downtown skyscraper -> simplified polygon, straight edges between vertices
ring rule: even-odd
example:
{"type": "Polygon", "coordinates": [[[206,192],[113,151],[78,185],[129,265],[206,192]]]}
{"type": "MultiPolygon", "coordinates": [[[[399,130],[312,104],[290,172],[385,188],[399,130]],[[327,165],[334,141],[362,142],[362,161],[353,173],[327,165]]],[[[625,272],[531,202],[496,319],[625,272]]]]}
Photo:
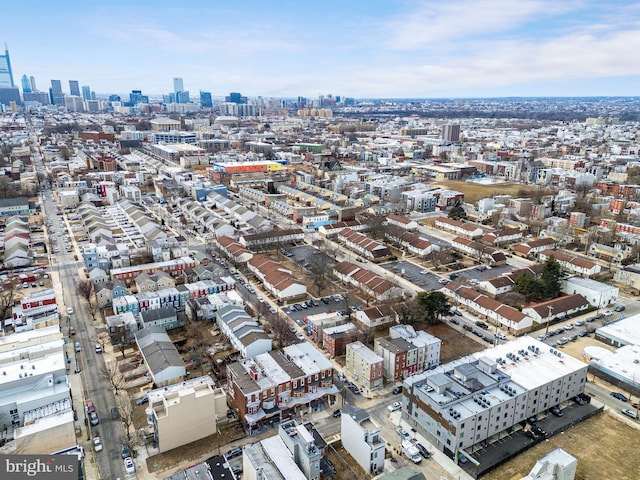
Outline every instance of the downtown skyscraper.
{"type": "Polygon", "coordinates": [[[4,55],[0,55],[0,88],[11,87],[15,87],[8,48],[5,44],[5,51],[4,55]]]}

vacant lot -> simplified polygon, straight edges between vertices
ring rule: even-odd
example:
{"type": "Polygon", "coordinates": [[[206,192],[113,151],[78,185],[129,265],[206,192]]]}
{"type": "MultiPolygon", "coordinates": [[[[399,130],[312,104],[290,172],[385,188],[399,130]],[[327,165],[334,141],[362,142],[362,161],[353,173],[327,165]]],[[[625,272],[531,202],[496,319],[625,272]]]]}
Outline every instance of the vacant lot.
{"type": "Polygon", "coordinates": [[[432,326],[425,325],[418,323],[413,327],[417,330],[424,330],[432,335],[442,339],[440,363],[444,364],[451,361],[476,352],[485,349],[487,345],[479,344],[472,335],[466,335],[450,327],[444,323],[432,326]]]}
{"type": "Polygon", "coordinates": [[[440,186],[465,193],[465,202],[470,203],[474,203],[483,198],[489,197],[493,197],[496,193],[517,196],[519,191],[527,191],[536,190],[536,187],[512,183],[506,183],[491,185],[482,185],[464,181],[445,181],[436,183],[440,186]]]}
{"type": "Polygon", "coordinates": [[[636,453],[640,448],[640,435],[637,429],[628,426],[607,414],[600,414],[546,441],[539,444],[481,478],[488,480],[504,480],[519,479],[530,472],[537,460],[556,448],[561,448],[578,459],[576,480],[602,480],[606,479],[627,480],[637,479],[640,471],[640,457],[636,453]]]}

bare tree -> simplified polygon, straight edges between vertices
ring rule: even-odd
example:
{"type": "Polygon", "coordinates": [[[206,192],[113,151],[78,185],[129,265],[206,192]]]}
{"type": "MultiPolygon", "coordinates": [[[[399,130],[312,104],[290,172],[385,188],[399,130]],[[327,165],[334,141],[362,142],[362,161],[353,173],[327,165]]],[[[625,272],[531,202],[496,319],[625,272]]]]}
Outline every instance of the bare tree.
{"type": "Polygon", "coordinates": [[[291,328],[291,324],[281,315],[272,315],[268,320],[268,325],[273,338],[281,347],[289,345],[296,341],[296,337],[291,328]]]}
{"type": "Polygon", "coordinates": [[[95,321],[98,310],[97,300],[95,298],[95,289],[94,285],[92,281],[88,279],[82,279],[77,282],[76,288],[76,292],[80,298],[86,302],[87,308],[93,320],[95,321]]]}
{"type": "Polygon", "coordinates": [[[124,432],[126,436],[127,440],[133,439],[130,430],[133,425],[133,421],[134,413],[133,408],[128,396],[124,395],[119,395],[121,396],[116,396],[116,403],[119,415],[121,420],[123,424],[124,432]]]}
{"type": "Polygon", "coordinates": [[[114,390],[116,396],[118,395],[119,391],[124,390],[125,381],[115,362],[106,363],[101,372],[104,379],[106,379],[114,390]]]}
{"type": "Polygon", "coordinates": [[[0,290],[0,312],[2,316],[0,319],[5,319],[13,307],[14,306],[14,302],[16,290],[16,280],[11,279],[7,284],[2,286],[2,290],[0,290]]]}
{"type": "Polygon", "coordinates": [[[330,273],[333,263],[330,257],[325,253],[321,251],[315,251],[308,260],[309,266],[309,270],[311,273],[313,283],[317,290],[318,296],[322,296],[323,291],[331,284],[330,273]]]}

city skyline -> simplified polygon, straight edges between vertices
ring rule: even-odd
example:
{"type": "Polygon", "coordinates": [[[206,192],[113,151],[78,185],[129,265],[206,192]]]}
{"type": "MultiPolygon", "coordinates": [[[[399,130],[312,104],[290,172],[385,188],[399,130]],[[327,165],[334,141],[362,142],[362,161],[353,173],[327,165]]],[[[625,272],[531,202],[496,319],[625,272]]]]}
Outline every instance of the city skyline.
{"type": "Polygon", "coordinates": [[[544,0],[525,0],[516,3],[503,0],[457,0],[444,4],[432,1],[400,2],[377,1],[367,2],[365,11],[358,2],[301,3],[288,1],[265,4],[252,0],[216,6],[199,0],[178,7],[168,2],[136,2],[135,7],[121,0],[99,5],[88,11],[85,5],[74,0],[58,5],[37,1],[26,5],[8,4],[3,7],[3,33],[0,43],[8,43],[14,79],[34,76],[40,85],[48,85],[51,79],[75,79],[100,94],[125,93],[137,88],[150,95],[169,94],[173,89],[173,78],[183,78],[185,91],[211,91],[216,98],[234,90],[250,96],[290,97],[300,95],[310,97],[328,93],[363,98],[505,97],[511,96],[636,96],[640,66],[630,60],[640,45],[640,33],[634,28],[640,18],[640,5],[624,1],[600,3],[591,0],[556,3],[544,0]]]}

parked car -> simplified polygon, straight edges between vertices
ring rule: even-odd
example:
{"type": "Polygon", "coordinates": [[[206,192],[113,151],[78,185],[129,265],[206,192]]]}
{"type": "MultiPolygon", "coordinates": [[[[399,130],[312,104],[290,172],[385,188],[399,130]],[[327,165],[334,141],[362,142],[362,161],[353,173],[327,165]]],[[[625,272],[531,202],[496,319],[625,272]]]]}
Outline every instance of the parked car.
{"type": "Polygon", "coordinates": [[[393,412],[399,410],[401,407],[401,403],[399,402],[394,402],[387,407],[387,408],[389,412],[393,412]]]}
{"type": "Polygon", "coordinates": [[[74,309],[71,307],[67,307],[67,313],[68,315],[72,315],[74,313],[74,309]]]}
{"type": "Polygon", "coordinates": [[[397,386],[393,389],[392,393],[394,394],[398,394],[402,393],[403,389],[403,387],[401,386],[397,386]]]}
{"type": "Polygon", "coordinates": [[[125,470],[128,475],[132,475],[135,474],[135,466],[131,457],[127,457],[123,460],[124,464],[125,470]]]}
{"type": "Polygon", "coordinates": [[[95,452],[99,452],[103,450],[103,446],[101,442],[101,440],[99,436],[97,436],[93,438],[93,447],[95,451],[95,452]]]}
{"type": "Polygon", "coordinates": [[[476,320],[475,325],[483,329],[487,329],[490,327],[487,324],[481,321],[477,321],[476,320]]]}
{"type": "Polygon", "coordinates": [[[627,308],[623,305],[618,305],[613,309],[617,312],[621,312],[625,310],[627,308]]]}
{"type": "Polygon", "coordinates": [[[120,419],[120,415],[119,411],[117,407],[112,407],[111,410],[111,416],[113,420],[116,420],[120,419]]]}
{"type": "Polygon", "coordinates": [[[627,402],[628,400],[628,398],[623,394],[619,392],[610,392],[610,395],[615,398],[623,402],[627,402]]]}
{"type": "Polygon", "coordinates": [[[578,327],[582,326],[586,323],[585,322],[584,320],[579,320],[575,322],[575,326],[578,327]]]}
{"type": "Polygon", "coordinates": [[[556,416],[558,417],[562,417],[563,415],[563,414],[562,410],[557,407],[554,407],[551,409],[551,413],[556,416]]]}
{"type": "Polygon", "coordinates": [[[621,412],[625,415],[635,420],[637,419],[637,414],[635,411],[628,409],[621,409],[621,412]]]}
{"type": "Polygon", "coordinates": [[[242,474],[243,470],[243,466],[241,465],[235,465],[231,466],[231,469],[236,476],[242,474]]]}
{"type": "Polygon", "coordinates": [[[72,336],[76,335],[76,331],[74,327],[72,326],[70,327],[69,328],[69,335],[72,336]]]}
{"type": "Polygon", "coordinates": [[[469,331],[473,331],[473,328],[470,326],[466,324],[465,323],[462,327],[464,330],[469,331]]]}
{"type": "Polygon", "coordinates": [[[458,316],[462,316],[462,313],[458,310],[453,310],[453,313],[458,316]]]}
{"type": "Polygon", "coordinates": [[[242,449],[239,447],[234,447],[226,452],[223,456],[227,459],[234,458],[234,457],[242,455],[242,449]]]}
{"type": "Polygon", "coordinates": [[[404,440],[410,441],[412,440],[412,436],[405,430],[402,428],[398,428],[396,431],[402,438],[404,440]]]}
{"type": "Polygon", "coordinates": [[[82,349],[80,342],[76,341],[74,345],[74,348],[75,352],[80,352],[82,349]]]}
{"type": "Polygon", "coordinates": [[[495,335],[498,339],[503,340],[507,340],[507,336],[500,332],[497,332],[495,335]]]}
{"type": "Polygon", "coordinates": [[[482,332],[481,332],[477,330],[473,330],[472,333],[477,336],[481,338],[483,337],[483,336],[482,332]]]}
{"type": "Polygon", "coordinates": [[[568,324],[563,327],[565,331],[568,331],[573,329],[574,327],[574,325],[570,323],[568,324]]]}
{"type": "Polygon", "coordinates": [[[576,396],[575,398],[574,396],[574,402],[578,404],[579,405],[585,405],[586,403],[584,399],[580,396],[576,396]]]}
{"type": "Polygon", "coordinates": [[[458,325],[460,324],[459,320],[456,320],[458,319],[452,317],[449,321],[453,324],[458,325]]]}
{"type": "Polygon", "coordinates": [[[330,299],[329,299],[325,297],[321,299],[322,303],[325,303],[323,304],[328,305],[330,303],[330,299]]]}
{"type": "Polygon", "coordinates": [[[93,426],[95,426],[99,424],[99,418],[96,412],[94,411],[89,413],[90,424],[93,426]]]}
{"type": "Polygon", "coordinates": [[[333,417],[336,418],[341,416],[341,411],[342,410],[338,409],[333,412],[333,417]]]}
{"type": "Polygon", "coordinates": [[[126,444],[122,444],[121,447],[121,455],[123,459],[130,457],[131,457],[131,454],[129,449],[127,445],[126,444]]]}
{"type": "Polygon", "coordinates": [[[604,316],[610,316],[614,313],[610,310],[608,310],[604,312],[604,316]]]}
{"type": "Polygon", "coordinates": [[[148,394],[145,394],[145,395],[137,399],[136,402],[137,405],[141,405],[146,403],[149,401],[148,394]]]}
{"type": "Polygon", "coordinates": [[[102,346],[98,343],[96,343],[95,346],[95,350],[96,354],[100,354],[104,352],[103,351],[102,346]]]}
{"type": "Polygon", "coordinates": [[[423,457],[423,458],[427,459],[430,457],[430,453],[429,452],[422,444],[418,443],[415,444],[415,445],[418,450],[423,457]]]}

